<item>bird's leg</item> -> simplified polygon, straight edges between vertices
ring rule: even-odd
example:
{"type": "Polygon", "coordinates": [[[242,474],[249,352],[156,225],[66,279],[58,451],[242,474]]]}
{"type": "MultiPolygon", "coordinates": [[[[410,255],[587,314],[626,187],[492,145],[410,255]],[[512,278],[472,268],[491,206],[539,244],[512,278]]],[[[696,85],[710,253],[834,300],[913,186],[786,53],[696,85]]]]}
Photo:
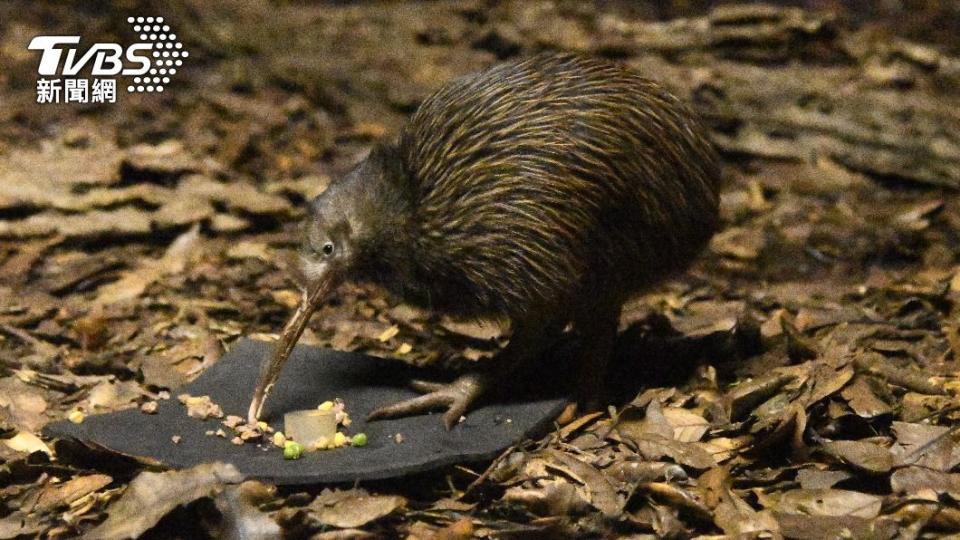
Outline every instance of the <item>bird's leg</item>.
{"type": "Polygon", "coordinates": [[[617,334],[621,305],[614,303],[610,303],[580,314],[576,318],[574,324],[581,339],[580,384],[577,397],[579,406],[583,412],[599,410],[603,404],[605,381],[608,364],[613,352],[617,334]]]}
{"type": "Polygon", "coordinates": [[[476,401],[491,390],[499,381],[517,379],[514,375],[539,359],[540,354],[558,335],[562,327],[555,325],[515,324],[513,334],[504,350],[480,368],[467,372],[448,384],[416,380],[411,382],[412,387],[424,395],[377,409],[368,416],[368,420],[398,417],[424,413],[431,410],[447,408],[443,421],[448,430],[455,425],[476,401]]]}

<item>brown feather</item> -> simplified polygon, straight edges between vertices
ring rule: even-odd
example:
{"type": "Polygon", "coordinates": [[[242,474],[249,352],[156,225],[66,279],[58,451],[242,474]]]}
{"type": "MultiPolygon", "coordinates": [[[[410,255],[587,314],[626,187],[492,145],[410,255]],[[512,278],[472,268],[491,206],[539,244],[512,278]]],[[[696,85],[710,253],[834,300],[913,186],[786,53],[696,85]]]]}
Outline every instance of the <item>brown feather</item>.
{"type": "MultiPolygon", "coordinates": [[[[600,296],[621,301],[671,273],[686,268],[718,227],[719,160],[694,113],[661,86],[615,63],[568,54],[543,54],[456,79],[425,100],[394,144],[376,149],[366,163],[323,196],[335,200],[356,230],[355,277],[382,283],[406,299],[463,316],[503,316],[514,319],[550,312],[564,317],[600,296]]],[[[322,223],[332,204],[315,204],[315,214],[322,223]]]]}

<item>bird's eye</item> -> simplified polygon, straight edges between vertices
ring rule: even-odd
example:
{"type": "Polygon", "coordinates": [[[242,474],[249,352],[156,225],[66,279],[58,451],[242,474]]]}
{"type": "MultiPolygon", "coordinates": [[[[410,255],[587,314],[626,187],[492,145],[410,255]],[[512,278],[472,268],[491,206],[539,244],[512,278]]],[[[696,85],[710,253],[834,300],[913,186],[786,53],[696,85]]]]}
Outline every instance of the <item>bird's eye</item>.
{"type": "Polygon", "coordinates": [[[334,249],[334,244],[330,242],[326,242],[322,247],[322,253],[325,255],[330,255],[333,253],[334,249]]]}

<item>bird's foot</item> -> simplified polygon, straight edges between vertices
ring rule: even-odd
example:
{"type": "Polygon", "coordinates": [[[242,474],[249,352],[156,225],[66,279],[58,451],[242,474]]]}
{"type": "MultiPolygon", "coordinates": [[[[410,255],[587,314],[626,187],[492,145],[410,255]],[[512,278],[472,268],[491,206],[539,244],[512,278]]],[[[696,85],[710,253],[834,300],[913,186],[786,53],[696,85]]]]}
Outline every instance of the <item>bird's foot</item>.
{"type": "Polygon", "coordinates": [[[488,384],[488,379],[485,375],[477,373],[467,373],[448,384],[417,380],[411,381],[411,386],[416,390],[424,395],[377,409],[368,415],[367,420],[393,418],[425,413],[429,411],[446,407],[447,411],[443,416],[443,422],[448,430],[457,424],[473,403],[486,391],[488,384]]]}

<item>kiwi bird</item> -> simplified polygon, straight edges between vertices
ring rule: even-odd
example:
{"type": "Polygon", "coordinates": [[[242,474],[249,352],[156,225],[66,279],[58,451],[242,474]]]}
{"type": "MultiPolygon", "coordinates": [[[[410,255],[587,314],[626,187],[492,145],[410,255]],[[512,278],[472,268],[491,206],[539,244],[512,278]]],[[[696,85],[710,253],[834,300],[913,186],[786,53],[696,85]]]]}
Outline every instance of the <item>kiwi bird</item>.
{"type": "MultiPolygon", "coordinates": [[[[289,353],[311,311],[343,280],[377,283],[404,301],[456,317],[509,320],[511,339],[498,355],[447,384],[415,382],[422,396],[374,411],[372,418],[395,417],[446,408],[443,420],[449,429],[485,392],[503,388],[538,366],[543,353],[571,323],[581,345],[583,402],[596,407],[624,301],[691,263],[717,229],[720,180],[719,159],[695,113],[662,86],[612,61],[552,52],[498,65],[454,80],[426,98],[395,140],[374,147],[366,159],[311,202],[302,245],[303,272],[308,281],[307,305],[280,348],[289,353]]],[[[249,416],[258,417],[266,393],[279,374],[283,353],[264,363],[249,416]]]]}

